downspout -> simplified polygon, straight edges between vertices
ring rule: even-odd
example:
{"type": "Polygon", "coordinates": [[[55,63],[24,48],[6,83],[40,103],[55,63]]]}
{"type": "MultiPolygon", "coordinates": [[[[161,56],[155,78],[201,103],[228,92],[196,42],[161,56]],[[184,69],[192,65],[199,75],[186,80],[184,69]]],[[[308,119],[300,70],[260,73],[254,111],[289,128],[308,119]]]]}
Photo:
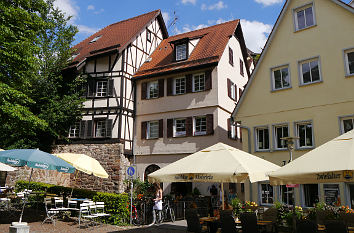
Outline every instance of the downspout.
{"type": "MultiPolygon", "coordinates": [[[[232,125],[241,129],[246,129],[248,134],[248,153],[252,154],[251,153],[251,135],[250,128],[246,126],[241,125],[237,125],[237,122],[234,121],[233,117],[230,117],[230,121],[231,125],[232,125]]],[[[252,184],[249,180],[250,184],[250,201],[252,201],[253,194],[252,185],[252,184]]]]}

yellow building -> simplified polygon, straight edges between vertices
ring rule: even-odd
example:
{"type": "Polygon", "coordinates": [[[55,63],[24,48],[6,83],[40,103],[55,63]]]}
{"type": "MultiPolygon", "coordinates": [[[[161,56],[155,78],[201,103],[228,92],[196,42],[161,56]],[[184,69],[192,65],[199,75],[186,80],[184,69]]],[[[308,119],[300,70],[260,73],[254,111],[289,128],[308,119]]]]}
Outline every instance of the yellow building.
{"type": "MultiPolygon", "coordinates": [[[[242,124],[243,150],[282,166],[289,161],[289,153],[282,137],[300,137],[295,141],[294,160],[314,148],[353,128],[354,114],[354,9],[349,5],[337,0],[287,0],[270,35],[259,61],[232,116],[234,121],[242,124]]],[[[318,184],[302,185],[294,188],[274,187],[265,182],[251,185],[246,184],[246,196],[262,205],[272,204],[276,200],[287,201],[289,195],[289,202],[304,206],[312,206],[318,200],[329,203],[338,202],[354,206],[354,184],[318,184]]],[[[327,161],[318,161],[319,164],[327,161]]]]}

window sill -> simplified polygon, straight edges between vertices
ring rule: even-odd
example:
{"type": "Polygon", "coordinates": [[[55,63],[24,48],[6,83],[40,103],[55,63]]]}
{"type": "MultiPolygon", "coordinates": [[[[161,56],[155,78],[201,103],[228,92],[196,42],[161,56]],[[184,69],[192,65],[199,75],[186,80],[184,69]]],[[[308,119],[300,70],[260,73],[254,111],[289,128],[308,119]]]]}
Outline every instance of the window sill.
{"type": "Polygon", "coordinates": [[[310,147],[299,147],[294,149],[298,151],[311,150],[315,148],[315,146],[312,146],[310,147]]]}
{"type": "Polygon", "coordinates": [[[300,32],[305,30],[310,29],[317,26],[317,24],[315,24],[301,29],[297,29],[293,32],[295,33],[300,32]]]}
{"type": "Polygon", "coordinates": [[[147,98],[142,100],[150,100],[159,99],[161,97],[155,97],[153,98],[147,98]]]}
{"type": "Polygon", "coordinates": [[[271,152],[271,150],[269,149],[259,150],[261,149],[256,149],[255,152],[271,152]]]}
{"type": "Polygon", "coordinates": [[[291,86],[288,87],[276,89],[272,89],[271,92],[276,92],[290,89],[293,87],[291,86]]]}
{"type": "Polygon", "coordinates": [[[347,74],[346,73],[345,78],[350,78],[354,77],[354,73],[352,74],[347,74]]]}
{"type": "Polygon", "coordinates": [[[151,138],[146,138],[146,140],[155,140],[160,138],[158,137],[155,137],[151,138]]]}
{"type": "Polygon", "coordinates": [[[288,151],[288,149],[286,148],[274,148],[273,151],[288,151]]]}
{"type": "Polygon", "coordinates": [[[173,138],[180,138],[187,137],[187,135],[174,135],[173,138]]]}
{"type": "Polygon", "coordinates": [[[299,86],[299,87],[313,85],[314,84],[318,84],[323,82],[322,78],[321,80],[313,82],[307,83],[301,83],[299,86]]]}
{"type": "Polygon", "coordinates": [[[205,132],[203,133],[198,133],[193,135],[194,137],[197,136],[207,136],[207,133],[205,132]]]}

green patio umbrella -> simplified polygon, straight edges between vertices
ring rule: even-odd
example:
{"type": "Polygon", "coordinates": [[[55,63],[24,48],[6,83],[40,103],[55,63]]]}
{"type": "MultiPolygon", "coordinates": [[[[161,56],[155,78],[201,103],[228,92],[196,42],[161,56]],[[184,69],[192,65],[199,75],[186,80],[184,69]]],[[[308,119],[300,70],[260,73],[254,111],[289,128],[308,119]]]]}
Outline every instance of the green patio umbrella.
{"type": "MultiPolygon", "coordinates": [[[[38,149],[14,149],[12,150],[0,151],[0,162],[14,166],[18,167],[27,166],[31,168],[31,172],[29,180],[29,184],[30,184],[33,171],[33,168],[36,168],[48,170],[56,170],[60,172],[71,173],[75,171],[74,167],[65,161],[51,154],[41,151],[38,149]]],[[[24,208],[27,200],[27,196],[26,196],[19,221],[21,224],[24,208]]]]}

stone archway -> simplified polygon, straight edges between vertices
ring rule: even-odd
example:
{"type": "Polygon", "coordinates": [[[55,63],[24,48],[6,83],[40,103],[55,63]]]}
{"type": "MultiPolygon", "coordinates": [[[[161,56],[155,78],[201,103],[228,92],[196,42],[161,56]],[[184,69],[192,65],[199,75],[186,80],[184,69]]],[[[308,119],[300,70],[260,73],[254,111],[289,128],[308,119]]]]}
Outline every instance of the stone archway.
{"type": "Polygon", "coordinates": [[[155,164],[150,164],[152,165],[147,166],[144,173],[144,181],[147,180],[149,174],[150,174],[155,171],[160,169],[160,168],[159,166],[155,164]]]}

